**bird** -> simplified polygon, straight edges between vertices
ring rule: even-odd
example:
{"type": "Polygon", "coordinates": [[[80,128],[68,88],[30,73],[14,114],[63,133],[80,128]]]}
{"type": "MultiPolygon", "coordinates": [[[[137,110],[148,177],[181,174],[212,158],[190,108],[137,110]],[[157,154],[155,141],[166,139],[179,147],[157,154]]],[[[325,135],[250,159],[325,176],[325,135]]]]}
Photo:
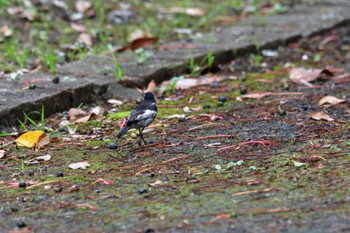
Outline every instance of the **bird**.
{"type": "Polygon", "coordinates": [[[147,143],[143,137],[142,131],[153,122],[153,121],[156,117],[158,112],[154,95],[152,92],[147,92],[145,93],[144,94],[144,100],[133,108],[131,112],[127,118],[125,123],[121,130],[120,130],[116,136],[116,138],[120,139],[126,132],[133,128],[134,128],[138,130],[140,135],[140,140],[138,144],[141,145],[142,139],[144,143],[146,145],[148,144],[147,143]]]}

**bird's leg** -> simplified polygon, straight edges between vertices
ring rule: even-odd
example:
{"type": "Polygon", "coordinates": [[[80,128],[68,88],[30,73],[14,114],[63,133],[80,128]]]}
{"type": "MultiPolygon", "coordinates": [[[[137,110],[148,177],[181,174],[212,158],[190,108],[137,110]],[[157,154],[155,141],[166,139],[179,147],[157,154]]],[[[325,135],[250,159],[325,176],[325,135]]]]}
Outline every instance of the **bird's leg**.
{"type": "Polygon", "coordinates": [[[143,127],[141,131],[141,129],[139,129],[140,136],[140,140],[139,145],[141,145],[141,138],[145,144],[146,146],[147,144],[147,143],[143,137],[142,131],[143,131],[144,128],[143,127]]]}

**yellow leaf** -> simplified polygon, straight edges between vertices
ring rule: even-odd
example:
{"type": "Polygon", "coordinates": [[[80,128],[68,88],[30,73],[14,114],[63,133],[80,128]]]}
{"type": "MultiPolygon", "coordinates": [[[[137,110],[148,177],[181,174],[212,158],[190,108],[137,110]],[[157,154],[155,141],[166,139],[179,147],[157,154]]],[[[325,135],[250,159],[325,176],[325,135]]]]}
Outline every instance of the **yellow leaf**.
{"type": "Polygon", "coordinates": [[[48,136],[42,131],[38,130],[36,131],[26,132],[16,139],[15,140],[17,146],[22,146],[30,148],[37,146],[37,144],[44,138],[48,136]]]}

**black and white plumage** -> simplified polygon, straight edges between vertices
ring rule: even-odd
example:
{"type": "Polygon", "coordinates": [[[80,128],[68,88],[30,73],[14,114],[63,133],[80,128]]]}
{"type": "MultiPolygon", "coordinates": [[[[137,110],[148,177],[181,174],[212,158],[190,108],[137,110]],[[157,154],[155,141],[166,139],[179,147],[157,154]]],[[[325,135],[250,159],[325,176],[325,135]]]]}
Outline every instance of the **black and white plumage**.
{"type": "Polygon", "coordinates": [[[141,138],[146,145],[147,143],[143,137],[142,130],[143,132],[144,128],[151,124],[155,118],[157,114],[157,108],[154,96],[152,92],[146,92],[144,95],[144,100],[135,107],[131,112],[129,116],[128,116],[124,126],[123,127],[116,136],[119,139],[129,130],[133,128],[138,129],[138,130],[140,134],[140,138],[139,145],[141,145],[141,138]]]}

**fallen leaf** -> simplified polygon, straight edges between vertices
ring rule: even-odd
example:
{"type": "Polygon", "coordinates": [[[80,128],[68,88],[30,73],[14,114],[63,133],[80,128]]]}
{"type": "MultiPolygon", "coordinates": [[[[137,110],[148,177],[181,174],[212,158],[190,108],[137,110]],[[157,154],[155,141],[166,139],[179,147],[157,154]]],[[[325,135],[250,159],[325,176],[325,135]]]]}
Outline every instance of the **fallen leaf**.
{"type": "Polygon", "coordinates": [[[92,41],[91,36],[87,33],[81,33],[78,38],[78,42],[85,44],[86,46],[90,46],[92,45],[92,41]]]}
{"type": "Polygon", "coordinates": [[[94,117],[95,116],[97,115],[94,113],[89,113],[88,115],[78,119],[73,122],[74,123],[84,123],[88,121],[94,117]]]}
{"type": "Polygon", "coordinates": [[[92,7],[92,3],[88,1],[78,0],[80,1],[76,1],[75,3],[75,7],[77,11],[77,12],[81,13],[85,13],[87,11],[92,7]]]}
{"type": "Polygon", "coordinates": [[[51,159],[51,155],[47,154],[48,155],[40,156],[35,158],[36,160],[40,160],[49,161],[51,159]]]}
{"type": "Polygon", "coordinates": [[[36,131],[26,132],[16,139],[15,140],[17,146],[21,146],[31,148],[36,147],[41,140],[44,139],[44,140],[40,145],[39,143],[39,148],[44,145],[48,144],[47,142],[47,138],[48,136],[42,131],[38,130],[36,131]]]}
{"type": "Polygon", "coordinates": [[[195,7],[190,8],[172,7],[170,8],[158,8],[159,12],[164,13],[183,13],[190,16],[204,16],[206,12],[202,9],[198,8],[193,8],[195,7]]]}
{"type": "Polygon", "coordinates": [[[327,114],[323,112],[315,112],[317,113],[312,113],[311,116],[312,119],[317,120],[323,120],[330,121],[334,121],[334,119],[332,118],[327,114]]]}
{"type": "Polygon", "coordinates": [[[322,105],[327,103],[328,104],[334,105],[340,103],[344,102],[347,100],[337,98],[333,96],[326,96],[322,98],[318,103],[318,105],[322,105]]]}
{"type": "Polygon", "coordinates": [[[145,92],[155,92],[156,86],[156,84],[154,80],[153,80],[150,82],[149,83],[145,92]]]}
{"type": "Polygon", "coordinates": [[[92,166],[87,162],[78,162],[76,163],[72,163],[68,165],[68,167],[75,170],[81,168],[81,169],[85,169],[90,166],[92,166]]]}
{"type": "Polygon", "coordinates": [[[322,169],[323,167],[323,163],[320,163],[317,167],[318,169],[322,169]]]}
{"type": "Polygon", "coordinates": [[[292,68],[290,72],[289,77],[291,81],[297,84],[303,84],[307,86],[313,86],[310,82],[317,80],[318,77],[323,73],[330,76],[333,76],[333,73],[327,69],[312,69],[296,68],[292,68]]]}
{"type": "Polygon", "coordinates": [[[74,117],[78,115],[84,116],[88,114],[88,113],[80,108],[70,108],[68,112],[68,114],[70,117],[74,117]]]}
{"type": "Polygon", "coordinates": [[[113,99],[109,99],[107,102],[110,104],[118,106],[123,105],[123,102],[119,100],[113,99]]]}
{"type": "Polygon", "coordinates": [[[4,157],[6,153],[6,151],[4,150],[0,150],[0,159],[4,157]]]}
{"type": "Polygon", "coordinates": [[[176,82],[175,88],[178,90],[188,89],[194,87],[204,85],[210,85],[217,81],[218,82],[219,82],[225,79],[225,78],[217,76],[213,76],[209,77],[210,76],[205,76],[203,77],[195,78],[181,79],[176,82]]]}
{"type": "Polygon", "coordinates": [[[130,45],[130,49],[134,51],[135,50],[139,48],[146,48],[151,46],[152,45],[156,44],[158,42],[158,38],[152,37],[142,37],[144,38],[139,38],[132,41],[130,45]]]}
{"type": "Polygon", "coordinates": [[[36,149],[37,147],[38,149],[50,143],[50,139],[48,135],[47,134],[43,137],[42,137],[36,145],[36,149]]]}
{"type": "Polygon", "coordinates": [[[87,31],[87,27],[86,26],[81,24],[71,23],[71,28],[76,31],[79,32],[85,32],[87,31]]]}
{"type": "Polygon", "coordinates": [[[12,36],[13,32],[7,25],[2,25],[4,26],[0,27],[0,33],[4,35],[5,37],[9,37],[12,36]]]}
{"type": "Polygon", "coordinates": [[[104,110],[102,107],[98,106],[95,107],[90,110],[90,113],[92,113],[98,116],[101,115],[103,115],[101,114],[105,111],[104,110]]]}
{"type": "Polygon", "coordinates": [[[295,167],[300,167],[308,164],[306,163],[304,163],[296,161],[293,160],[293,163],[295,167]]]}
{"type": "Polygon", "coordinates": [[[152,187],[157,187],[164,184],[161,180],[157,180],[153,183],[149,183],[148,185],[152,187]]]}

